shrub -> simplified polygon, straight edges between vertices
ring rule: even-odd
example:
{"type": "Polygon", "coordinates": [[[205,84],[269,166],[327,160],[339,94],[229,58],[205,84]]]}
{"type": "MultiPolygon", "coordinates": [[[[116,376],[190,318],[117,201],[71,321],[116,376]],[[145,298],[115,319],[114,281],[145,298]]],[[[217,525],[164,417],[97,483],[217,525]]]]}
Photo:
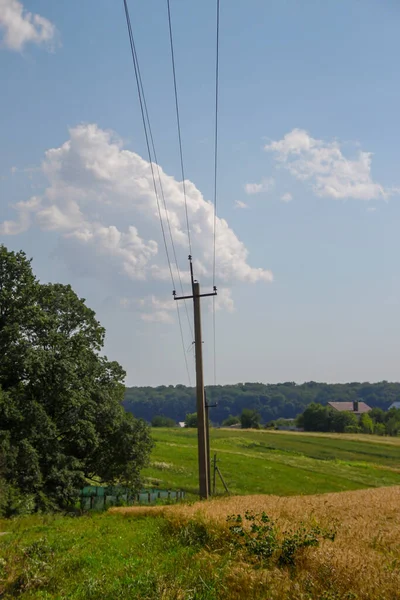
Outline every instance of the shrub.
{"type": "Polygon", "coordinates": [[[281,532],[276,525],[265,512],[256,515],[247,510],[243,518],[240,514],[228,516],[227,521],[230,525],[229,529],[234,539],[234,545],[238,548],[244,549],[246,553],[257,560],[282,567],[286,566],[295,567],[297,559],[304,549],[310,547],[318,547],[321,540],[327,539],[334,541],[336,534],[335,529],[325,530],[317,525],[307,527],[303,522],[297,529],[281,532]]]}
{"type": "Polygon", "coordinates": [[[188,428],[197,428],[197,412],[193,413],[189,413],[186,415],[185,422],[185,427],[188,428]]]}
{"type": "Polygon", "coordinates": [[[368,434],[372,434],[374,431],[374,423],[371,417],[366,413],[365,413],[361,415],[359,424],[363,432],[368,434]]]}
{"type": "Polygon", "coordinates": [[[360,427],[353,425],[346,425],[344,429],[344,433],[350,433],[348,434],[355,433],[359,433],[362,431],[360,427]]]}
{"type": "Polygon", "coordinates": [[[240,514],[236,515],[228,516],[227,521],[231,524],[229,528],[234,537],[237,540],[236,545],[244,547],[249,554],[263,560],[268,559],[278,550],[279,546],[277,538],[277,531],[273,522],[264,512],[260,515],[255,515],[246,510],[244,520],[240,514]],[[244,526],[244,521],[250,522],[250,528],[244,526]]]}
{"type": "Polygon", "coordinates": [[[170,418],[163,415],[156,415],[158,416],[154,416],[151,422],[152,427],[176,427],[176,423],[175,420],[170,418]]]}
{"type": "Polygon", "coordinates": [[[25,515],[33,513],[36,508],[35,498],[33,494],[23,494],[17,487],[7,483],[5,480],[0,479],[0,515],[7,518],[20,515],[25,515]]]}
{"type": "Polygon", "coordinates": [[[242,412],[240,417],[241,427],[244,429],[250,428],[255,429],[260,429],[260,422],[261,418],[258,412],[254,410],[245,408],[242,412]]]}
{"type": "Polygon", "coordinates": [[[374,432],[376,435],[383,436],[386,434],[386,429],[384,424],[379,422],[376,422],[374,426],[374,432]]]}

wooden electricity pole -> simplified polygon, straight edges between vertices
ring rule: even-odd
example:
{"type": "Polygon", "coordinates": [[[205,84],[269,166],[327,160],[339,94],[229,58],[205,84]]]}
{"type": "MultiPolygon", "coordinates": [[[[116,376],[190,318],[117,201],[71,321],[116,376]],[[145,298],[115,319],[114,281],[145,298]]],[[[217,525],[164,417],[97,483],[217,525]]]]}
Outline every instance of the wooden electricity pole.
{"type": "Polygon", "coordinates": [[[201,294],[199,282],[194,280],[193,273],[192,257],[189,255],[192,290],[192,295],[177,297],[175,290],[173,293],[175,300],[193,299],[194,315],[195,354],[196,366],[196,388],[197,410],[198,446],[199,489],[199,494],[201,499],[207,499],[211,492],[210,487],[211,473],[210,475],[209,436],[208,407],[206,403],[204,387],[202,344],[201,315],[200,299],[203,297],[214,296],[217,294],[215,285],[212,293],[201,294]]]}

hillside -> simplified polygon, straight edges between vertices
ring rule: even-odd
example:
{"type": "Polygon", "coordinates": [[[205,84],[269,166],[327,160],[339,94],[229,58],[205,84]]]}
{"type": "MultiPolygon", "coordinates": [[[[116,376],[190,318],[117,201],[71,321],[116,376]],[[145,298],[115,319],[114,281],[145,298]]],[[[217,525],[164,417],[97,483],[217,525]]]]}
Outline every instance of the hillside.
{"type": "MultiPolygon", "coordinates": [[[[263,423],[280,417],[293,418],[303,411],[310,402],[325,404],[330,401],[351,401],[355,399],[364,401],[372,407],[379,407],[385,409],[393,402],[400,399],[400,383],[383,382],[374,383],[361,383],[331,384],[311,382],[300,384],[289,382],[279,384],[241,383],[231,385],[207,387],[207,398],[210,404],[218,404],[210,412],[210,417],[213,423],[219,424],[230,415],[239,415],[244,408],[256,409],[261,415],[263,423]]],[[[137,417],[150,421],[155,415],[163,415],[178,421],[184,420],[186,414],[195,411],[195,389],[182,385],[153,387],[132,387],[126,389],[124,405],[126,409],[137,417]]]]}
{"type": "MultiPolygon", "coordinates": [[[[387,438],[369,435],[333,434],[317,434],[245,430],[211,429],[211,455],[217,452],[218,464],[232,494],[271,494],[284,495],[311,494],[352,490],[361,488],[400,485],[400,438],[387,438]]],[[[197,446],[197,431],[193,429],[153,428],[152,435],[156,443],[151,456],[151,464],[143,472],[149,484],[165,489],[182,489],[194,495],[198,487],[197,446]]],[[[217,478],[217,493],[223,493],[221,481],[217,478]]]]}

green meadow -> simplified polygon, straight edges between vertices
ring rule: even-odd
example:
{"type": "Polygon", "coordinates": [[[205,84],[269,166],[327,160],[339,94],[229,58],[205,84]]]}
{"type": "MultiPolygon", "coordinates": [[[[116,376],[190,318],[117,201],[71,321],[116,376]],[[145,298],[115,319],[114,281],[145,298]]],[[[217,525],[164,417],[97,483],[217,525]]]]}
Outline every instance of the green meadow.
{"type": "MultiPolygon", "coordinates": [[[[211,429],[210,436],[211,455],[217,454],[218,465],[232,494],[266,494],[289,495],[324,493],[400,484],[400,440],[396,438],[391,439],[374,436],[319,435],[302,433],[217,429],[211,429]]],[[[150,466],[143,473],[150,485],[156,485],[161,488],[182,489],[191,494],[197,493],[197,431],[193,429],[163,429],[153,428],[152,432],[155,443],[150,466]]],[[[217,493],[223,493],[222,482],[217,478],[217,493]]]]}

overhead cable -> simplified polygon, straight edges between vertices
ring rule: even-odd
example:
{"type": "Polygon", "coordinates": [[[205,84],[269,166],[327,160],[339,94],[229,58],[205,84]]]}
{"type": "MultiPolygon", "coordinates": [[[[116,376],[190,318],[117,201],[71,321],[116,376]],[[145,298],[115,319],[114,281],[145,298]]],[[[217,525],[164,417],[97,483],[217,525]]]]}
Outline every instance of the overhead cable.
{"type": "MultiPolygon", "coordinates": [[[[218,172],[218,120],[219,98],[219,40],[220,18],[220,0],[216,0],[216,56],[215,79],[215,118],[214,141],[214,214],[213,237],[213,284],[214,290],[216,283],[216,237],[217,215],[217,194],[218,172]]],[[[213,350],[214,359],[213,363],[214,371],[214,385],[216,385],[217,375],[216,344],[216,314],[215,295],[213,298],[213,350]]]]}
{"type": "Polygon", "coordinates": [[[170,4],[170,0],[167,0],[170,44],[173,76],[175,100],[175,104],[177,124],[179,145],[180,158],[182,182],[185,209],[188,241],[189,249],[189,254],[192,255],[192,250],[190,230],[188,212],[184,165],[183,156],[182,143],[179,107],[175,61],[172,26],[170,4]]]}
{"type": "MultiPolygon", "coordinates": [[[[157,204],[158,212],[164,245],[172,284],[175,290],[175,285],[168,248],[162,216],[159,198],[154,171],[150,147],[149,138],[151,131],[147,108],[144,93],[134,39],[128,7],[127,0],[123,0],[131,50],[137,88],[145,137],[155,196],[157,204]],[[146,120],[146,114],[149,127],[149,132],[146,120]]],[[[178,306],[177,305],[178,319],[180,328],[181,338],[187,373],[190,385],[190,376],[185,349],[181,320],[178,306]]],[[[168,212],[165,203],[165,208],[168,222],[169,224],[168,212]]],[[[154,141],[151,134],[154,155],[154,141]]],[[[155,163],[158,169],[158,164],[154,156],[155,163]]],[[[177,264],[177,266],[179,275],[179,269],[177,264]]]]}

